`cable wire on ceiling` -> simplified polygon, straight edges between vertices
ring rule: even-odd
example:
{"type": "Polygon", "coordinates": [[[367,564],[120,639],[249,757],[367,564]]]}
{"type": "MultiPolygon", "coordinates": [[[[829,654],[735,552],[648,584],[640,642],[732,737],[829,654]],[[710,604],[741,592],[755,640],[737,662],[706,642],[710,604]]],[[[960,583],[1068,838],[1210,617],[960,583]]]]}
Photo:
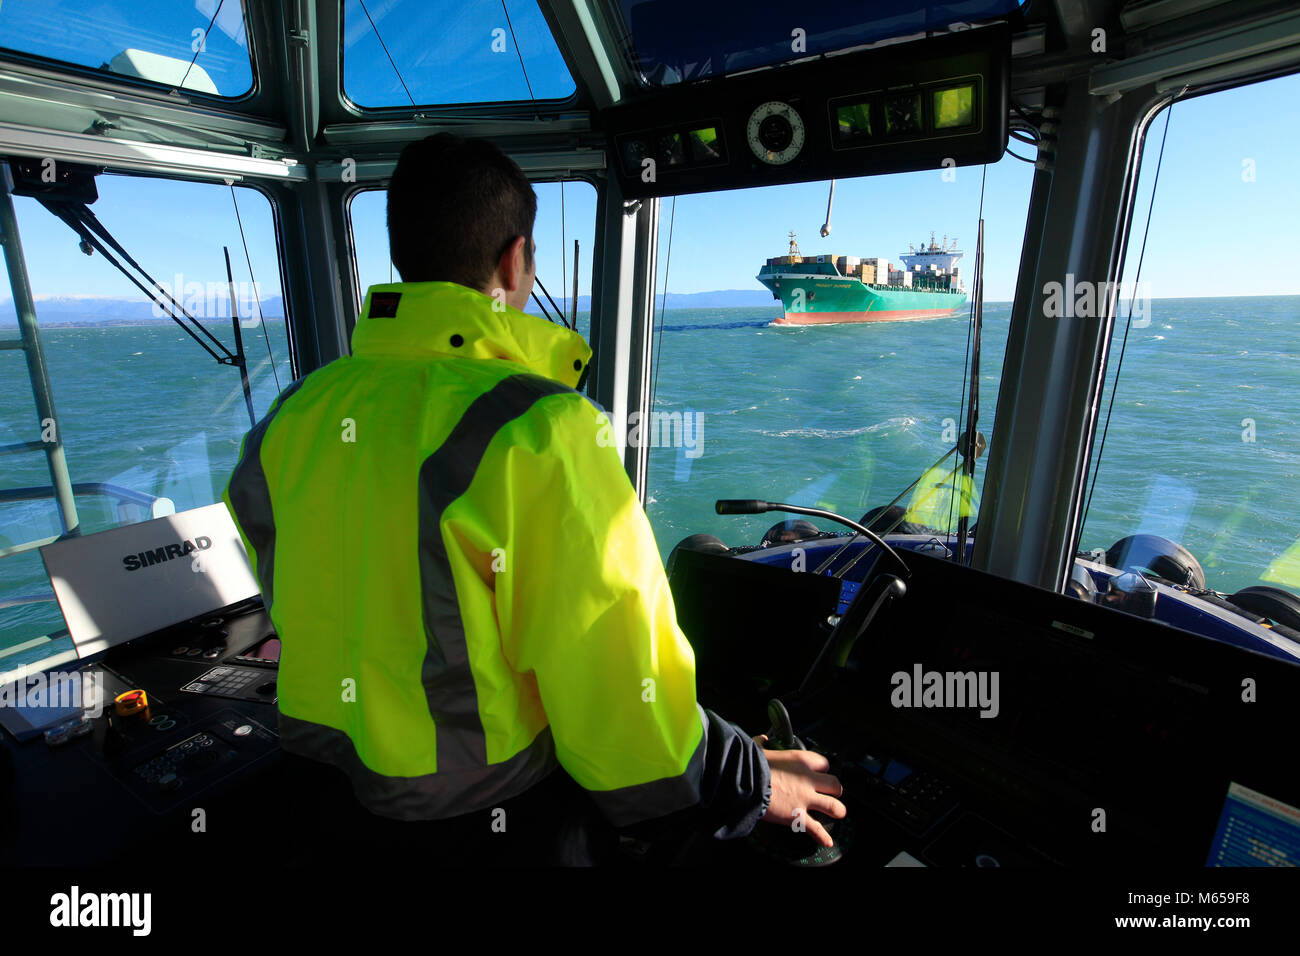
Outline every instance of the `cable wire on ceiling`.
{"type": "Polygon", "coordinates": [[[514,44],[530,99],[535,103],[536,98],[532,90],[522,55],[508,11],[506,8],[505,0],[501,0],[501,4],[503,12],[506,18],[511,37],[514,44]]]}
{"type": "Polygon", "coordinates": [[[409,90],[402,75],[381,36],[374,21],[363,0],[358,0],[362,10],[370,24],[374,33],[394,71],[411,105],[416,106],[415,101],[409,90]]]}
{"type": "Polygon", "coordinates": [[[198,55],[206,49],[206,44],[208,36],[221,10],[224,0],[219,0],[212,16],[212,17],[198,42],[197,48],[194,51],[194,55],[180,81],[175,88],[177,90],[183,88],[184,84],[197,60],[198,55]]]}
{"type": "Polygon", "coordinates": [[[568,304],[566,296],[568,290],[566,262],[567,246],[566,236],[564,182],[562,177],[560,181],[561,211],[561,238],[560,257],[562,273],[561,303],[566,309],[566,317],[568,304]]]}

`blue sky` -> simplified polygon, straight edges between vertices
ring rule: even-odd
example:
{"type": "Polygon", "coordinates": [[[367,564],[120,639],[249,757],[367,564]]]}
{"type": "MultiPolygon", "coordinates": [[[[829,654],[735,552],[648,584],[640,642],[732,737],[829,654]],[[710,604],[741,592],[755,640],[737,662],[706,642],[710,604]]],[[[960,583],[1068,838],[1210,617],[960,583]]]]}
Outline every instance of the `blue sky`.
{"type": "MultiPolygon", "coordinates": [[[[194,64],[208,75],[220,96],[241,96],[252,87],[252,74],[240,3],[236,0],[217,0],[152,0],[95,0],[5,0],[0,7],[0,46],[97,70],[130,48],[194,64]],[[201,43],[202,50],[198,57],[193,56],[201,43]]],[[[167,78],[178,83],[181,76],[167,78]]]]}
{"type": "MultiPolygon", "coordinates": [[[[1294,267],[1292,224],[1300,218],[1300,183],[1292,171],[1300,134],[1293,120],[1300,100],[1300,75],[1177,103],[1173,111],[1142,279],[1154,297],[1300,293],[1300,271],[1294,267]]],[[[946,183],[939,170],[838,181],[830,238],[818,235],[826,211],[826,182],[678,197],[667,264],[672,199],[663,202],[660,268],[672,293],[761,288],[753,277],[765,258],[785,253],[787,232],[795,231],[803,254],[833,253],[890,258],[934,233],[959,238],[972,268],[980,194],[981,168],[965,167],[946,183]]],[[[347,95],[364,104],[405,104],[404,83],[417,101],[498,98],[563,96],[573,87],[533,3],[510,0],[508,27],[498,0],[454,4],[367,0],[366,6],[389,50],[386,55],[357,0],[346,0],[344,54],[347,95]],[[513,27],[528,74],[527,85],[508,28],[513,27]]],[[[163,281],[179,272],[202,281],[224,281],[221,244],[231,245],[238,279],[247,279],[228,188],[219,186],[104,175],[95,211],[144,265],[163,281]]],[[[154,4],[156,16],[143,16],[124,0],[96,5],[90,18],[71,0],[6,0],[0,10],[0,44],[97,67],[132,42],[180,58],[191,48],[192,30],[208,25],[217,0],[154,4]]],[[[101,262],[81,256],[68,229],[27,200],[18,200],[24,246],[37,295],[137,295],[129,284],[101,262]]],[[[539,276],[557,299],[569,292],[573,238],[582,242],[581,294],[589,293],[596,192],[586,183],[557,184],[537,184],[539,276]]],[[[986,294],[991,301],[1011,298],[1018,269],[1032,169],[1009,156],[987,169],[984,209],[987,247],[986,294]]],[[[224,94],[248,87],[247,51],[226,3],[207,47],[198,57],[224,94]]],[[[362,283],[389,281],[382,192],[358,197],[352,214],[362,283]]],[[[251,190],[238,190],[256,276],[266,294],[279,291],[269,205],[251,190]]],[[[1157,117],[1145,152],[1129,268],[1136,260],[1164,117],[1157,117]]]]}

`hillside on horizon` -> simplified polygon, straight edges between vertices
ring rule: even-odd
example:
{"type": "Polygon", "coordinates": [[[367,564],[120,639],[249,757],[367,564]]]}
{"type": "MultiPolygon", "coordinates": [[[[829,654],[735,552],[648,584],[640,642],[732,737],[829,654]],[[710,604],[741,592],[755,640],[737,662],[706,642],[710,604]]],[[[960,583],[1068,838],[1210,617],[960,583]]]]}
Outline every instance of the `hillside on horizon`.
{"type": "MultiPolygon", "coordinates": [[[[37,296],[36,311],[41,327],[135,325],[144,322],[168,322],[170,317],[155,315],[153,302],[136,297],[59,296],[37,296]]],[[[731,289],[691,293],[668,293],[666,306],[663,293],[656,296],[656,310],[740,308],[781,308],[768,291],[731,289]]],[[[229,325],[229,314],[227,300],[223,297],[207,304],[199,318],[216,328],[229,325]]],[[[261,299],[261,314],[268,319],[284,320],[284,309],[281,295],[261,299]]],[[[17,321],[11,299],[0,299],[0,327],[16,327],[17,321]]],[[[590,295],[578,296],[579,312],[590,312],[590,295]]],[[[525,311],[531,314],[541,314],[535,302],[531,301],[525,311]]],[[[247,318],[247,303],[240,303],[241,318],[247,318]]],[[[1221,297],[1170,297],[1175,298],[1240,298],[1235,296],[1221,297]]],[[[539,298],[547,301],[539,289],[535,289],[539,298]]],[[[193,304],[182,298],[182,304],[189,306],[193,304]]]]}
{"type": "MultiPolygon", "coordinates": [[[[154,303],[140,297],[38,296],[35,303],[38,320],[42,328],[72,325],[113,325],[171,321],[169,317],[156,315],[154,303]]],[[[719,290],[699,293],[668,293],[666,307],[662,293],[656,297],[656,309],[759,307],[776,304],[767,290],[719,290]]],[[[221,297],[204,310],[199,320],[213,323],[229,323],[228,299],[221,297]]],[[[261,301],[261,314],[268,319],[284,319],[284,309],[281,295],[263,297],[261,301]]],[[[17,326],[17,321],[12,299],[0,299],[0,326],[17,326]]],[[[578,311],[590,311],[590,295],[578,296],[578,311]]],[[[535,303],[530,302],[527,313],[541,314],[535,303]]],[[[181,304],[194,311],[190,302],[182,297],[181,304]]],[[[542,302],[548,301],[539,289],[535,289],[542,302]]],[[[241,317],[246,310],[245,303],[240,303],[241,317]]]]}

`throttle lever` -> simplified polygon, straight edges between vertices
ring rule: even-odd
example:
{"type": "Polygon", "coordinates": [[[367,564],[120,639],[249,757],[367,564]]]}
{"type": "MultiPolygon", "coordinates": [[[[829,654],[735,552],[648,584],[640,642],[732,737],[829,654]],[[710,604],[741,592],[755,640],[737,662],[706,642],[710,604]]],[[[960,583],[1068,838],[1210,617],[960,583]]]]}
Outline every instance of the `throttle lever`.
{"type": "Polygon", "coordinates": [[[794,734],[791,718],[785,705],[778,699],[773,699],[768,703],[767,712],[772,725],[767,733],[768,741],[775,745],[768,749],[793,750],[806,750],[807,748],[803,741],[794,734]]]}
{"type": "Polygon", "coordinates": [[[856,642],[867,630],[883,607],[893,599],[905,596],[907,589],[903,580],[891,574],[881,574],[860,587],[843,616],[827,639],[821,651],[795,693],[796,702],[815,690],[823,677],[833,669],[844,667],[856,642]]]}

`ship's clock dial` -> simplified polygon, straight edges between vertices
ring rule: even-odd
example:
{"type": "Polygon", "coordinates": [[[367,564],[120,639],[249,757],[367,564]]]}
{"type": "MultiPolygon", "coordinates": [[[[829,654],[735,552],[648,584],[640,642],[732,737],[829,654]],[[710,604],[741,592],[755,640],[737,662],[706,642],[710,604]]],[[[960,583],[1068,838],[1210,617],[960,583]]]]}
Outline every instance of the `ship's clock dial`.
{"type": "Polygon", "coordinates": [[[770,101],[759,106],[751,113],[747,125],[747,139],[751,150],[758,159],[767,164],[777,166],[789,163],[802,151],[806,136],[804,123],[797,111],[786,102],[770,101]]]}

